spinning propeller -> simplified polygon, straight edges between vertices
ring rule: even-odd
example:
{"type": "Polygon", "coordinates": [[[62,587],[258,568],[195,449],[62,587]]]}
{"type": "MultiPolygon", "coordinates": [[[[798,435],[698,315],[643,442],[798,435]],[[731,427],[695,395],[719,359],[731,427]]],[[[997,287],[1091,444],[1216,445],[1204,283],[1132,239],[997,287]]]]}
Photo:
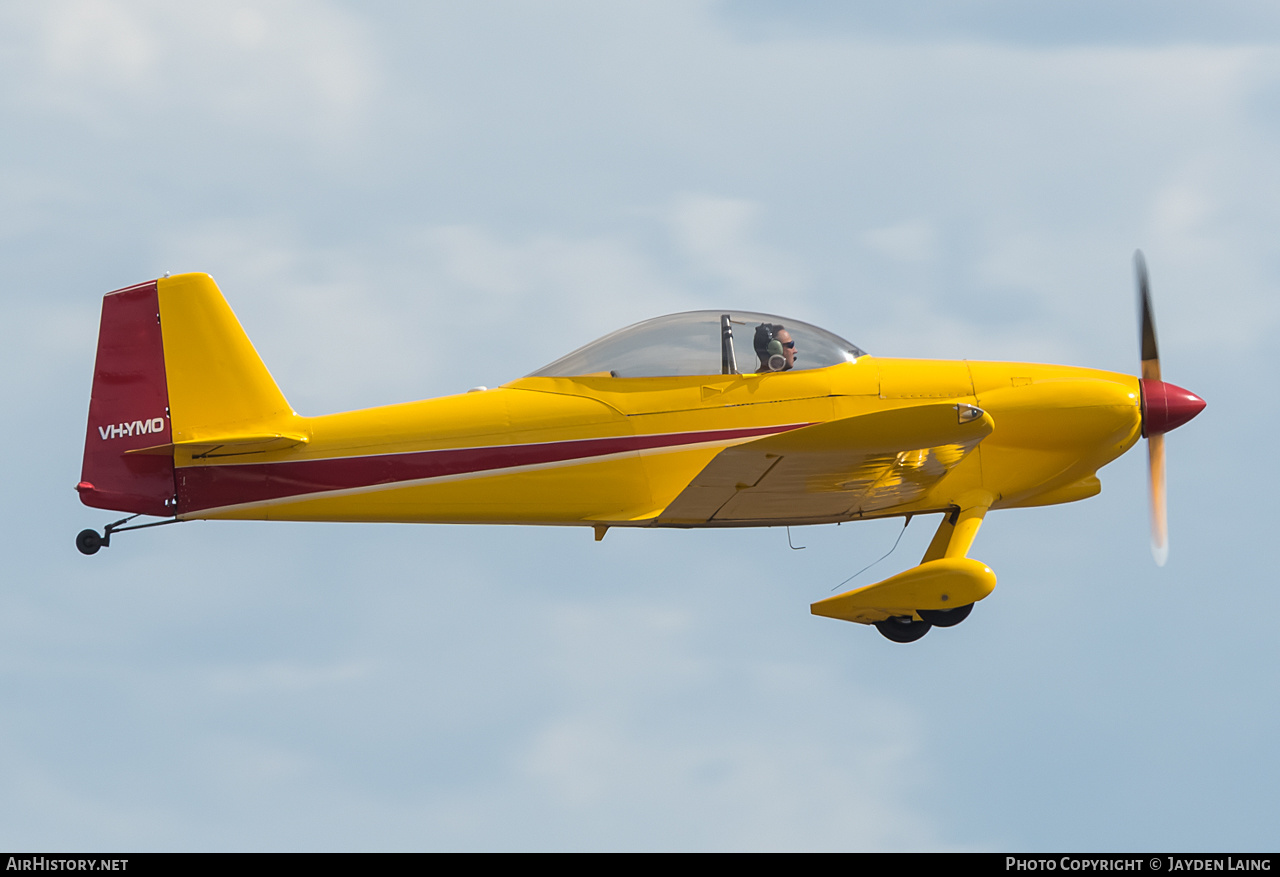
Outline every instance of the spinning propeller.
{"type": "Polygon", "coordinates": [[[1162,381],[1146,266],[1142,251],[1135,251],[1135,260],[1140,314],[1142,434],[1148,439],[1151,522],[1151,548],[1157,565],[1163,566],[1168,556],[1168,538],[1164,434],[1193,419],[1206,405],[1205,401],[1189,391],[1162,381]]]}

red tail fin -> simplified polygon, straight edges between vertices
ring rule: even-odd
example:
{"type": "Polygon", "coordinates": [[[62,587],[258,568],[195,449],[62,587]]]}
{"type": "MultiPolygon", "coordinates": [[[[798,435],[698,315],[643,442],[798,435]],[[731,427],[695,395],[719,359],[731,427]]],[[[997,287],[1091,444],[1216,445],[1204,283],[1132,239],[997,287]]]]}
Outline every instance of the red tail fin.
{"type": "Polygon", "coordinates": [[[151,454],[137,451],[171,443],[168,395],[156,280],[108,293],[104,296],[81,479],[77,487],[83,503],[93,507],[162,516],[175,514],[173,460],[171,448],[151,454]]]}

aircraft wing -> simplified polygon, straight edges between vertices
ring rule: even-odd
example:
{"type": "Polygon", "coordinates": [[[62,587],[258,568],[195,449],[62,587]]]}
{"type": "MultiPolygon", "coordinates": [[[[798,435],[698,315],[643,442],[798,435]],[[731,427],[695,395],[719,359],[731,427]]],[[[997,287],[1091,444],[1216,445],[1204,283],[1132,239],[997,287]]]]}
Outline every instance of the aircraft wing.
{"type": "Polygon", "coordinates": [[[721,451],[652,522],[657,525],[679,526],[721,522],[780,523],[827,520],[853,514],[884,511],[919,499],[995,429],[991,416],[970,405],[937,403],[902,408],[835,420],[740,444],[721,451]]]}

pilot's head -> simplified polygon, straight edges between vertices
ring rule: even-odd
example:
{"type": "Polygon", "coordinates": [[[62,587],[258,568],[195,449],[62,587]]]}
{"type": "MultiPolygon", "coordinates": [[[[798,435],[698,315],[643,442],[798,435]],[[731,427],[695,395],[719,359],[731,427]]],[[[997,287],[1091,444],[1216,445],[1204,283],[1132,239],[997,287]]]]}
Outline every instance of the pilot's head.
{"type": "Polygon", "coordinates": [[[756,327],[753,345],[760,361],[759,372],[775,372],[788,370],[793,368],[796,357],[795,343],[786,329],[778,324],[763,323],[756,327]]]}

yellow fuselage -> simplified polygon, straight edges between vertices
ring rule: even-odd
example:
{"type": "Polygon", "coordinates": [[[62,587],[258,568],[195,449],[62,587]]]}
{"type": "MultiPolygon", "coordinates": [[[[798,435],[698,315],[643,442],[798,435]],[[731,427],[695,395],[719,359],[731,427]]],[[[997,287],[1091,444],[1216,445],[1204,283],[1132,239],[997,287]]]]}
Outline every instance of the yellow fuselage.
{"type": "MultiPolygon", "coordinates": [[[[994,431],[923,496],[888,513],[902,516],[957,507],[958,498],[979,489],[994,497],[991,508],[1031,506],[1080,500],[1099,492],[1098,469],[1125,452],[1141,435],[1139,380],[1124,374],[1053,365],[863,358],[852,364],[774,374],[622,379],[605,376],[523,378],[496,389],[319,417],[292,417],[287,430],[306,440],[283,449],[221,455],[178,447],[173,452],[181,518],[648,526],[722,449],[774,431],[929,403],[952,402],[978,406],[994,421],[994,431]]],[[[782,518],[753,524],[829,522],[864,517],[857,511],[800,520],[782,518]]],[[[701,526],[738,526],[743,523],[709,521],[701,526]]]]}

